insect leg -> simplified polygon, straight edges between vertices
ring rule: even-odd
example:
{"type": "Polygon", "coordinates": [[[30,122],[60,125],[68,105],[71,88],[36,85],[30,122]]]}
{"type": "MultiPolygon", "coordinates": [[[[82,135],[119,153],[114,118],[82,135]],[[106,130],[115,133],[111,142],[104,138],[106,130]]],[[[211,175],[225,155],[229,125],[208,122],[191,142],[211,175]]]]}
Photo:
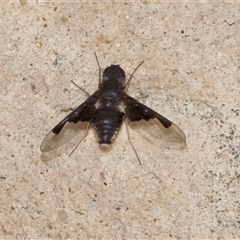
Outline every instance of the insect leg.
{"type": "Polygon", "coordinates": [[[129,79],[125,85],[124,88],[127,93],[128,88],[130,84],[130,82],[133,76],[136,71],[144,62],[143,60],[133,71],[129,78],[129,79]]]}
{"type": "Polygon", "coordinates": [[[97,55],[98,54],[94,53],[98,66],[99,70],[99,86],[101,82],[101,68],[98,60],[97,55]]]}
{"type": "Polygon", "coordinates": [[[128,127],[127,119],[125,119],[125,123],[128,137],[128,139],[134,151],[138,161],[140,165],[142,165],[140,159],[134,146],[131,141],[131,140],[128,127]]]}
{"type": "Polygon", "coordinates": [[[84,89],[79,86],[72,80],[71,82],[83,92],[87,95],[88,98],[91,94],[90,94],[84,89]]]}
{"type": "Polygon", "coordinates": [[[87,129],[86,133],[77,144],[74,148],[69,155],[70,157],[76,149],[83,140],[87,137],[89,129],[89,121],[87,124],[87,129]]]}

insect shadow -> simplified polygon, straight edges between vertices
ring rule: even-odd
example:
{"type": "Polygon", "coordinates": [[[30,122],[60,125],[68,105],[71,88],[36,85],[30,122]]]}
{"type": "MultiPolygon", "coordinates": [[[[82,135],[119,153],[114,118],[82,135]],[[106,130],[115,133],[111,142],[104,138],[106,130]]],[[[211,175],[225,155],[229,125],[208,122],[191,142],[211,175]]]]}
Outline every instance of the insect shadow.
{"type": "Polygon", "coordinates": [[[43,152],[42,157],[42,161],[47,161],[62,154],[66,149],[62,146],[78,135],[80,140],[73,150],[70,154],[70,156],[87,135],[90,127],[94,127],[97,138],[100,145],[105,147],[110,145],[115,138],[123,122],[125,122],[129,141],[140,164],[141,162],[136,150],[131,140],[129,133],[129,126],[134,129],[138,129],[140,127],[144,133],[144,138],[155,144],[159,144],[161,140],[185,145],[186,137],[183,131],[172,122],[127,94],[127,91],[134,73],[143,63],[142,61],[134,70],[125,84],[126,76],[124,70],[118,65],[112,65],[108,67],[101,73],[101,69],[96,53],[95,55],[99,70],[99,83],[98,90],[91,95],[81,88],[79,87],[88,97],[82,104],[75,109],[54,127],[43,140],[39,149],[43,152]],[[62,150],[56,151],[58,147],[62,147],[62,150]]]}

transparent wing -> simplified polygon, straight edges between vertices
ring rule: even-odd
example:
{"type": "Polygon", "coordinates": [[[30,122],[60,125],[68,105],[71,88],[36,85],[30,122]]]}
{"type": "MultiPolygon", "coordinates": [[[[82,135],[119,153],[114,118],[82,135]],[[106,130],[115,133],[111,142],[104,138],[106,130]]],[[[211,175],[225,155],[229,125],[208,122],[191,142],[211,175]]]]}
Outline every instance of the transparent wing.
{"type": "Polygon", "coordinates": [[[56,134],[52,131],[47,135],[41,144],[40,149],[43,152],[48,152],[57,148],[61,146],[69,141],[73,138],[78,134],[80,139],[86,134],[87,128],[87,122],[84,122],[80,121],[77,123],[72,123],[66,122],[59,134],[56,134]]]}
{"type": "Polygon", "coordinates": [[[125,107],[125,111],[128,121],[130,128],[139,128],[145,133],[145,137],[152,142],[158,140],[158,139],[166,141],[174,142],[179,143],[185,143],[186,137],[183,131],[172,122],[166,118],[144,105],[139,102],[130,96],[126,95],[124,101],[125,107]]]}
{"type": "Polygon", "coordinates": [[[87,100],[74,110],[59,123],[52,129],[44,139],[41,144],[40,149],[43,152],[47,152],[55,149],[61,146],[69,141],[73,138],[74,138],[78,133],[80,138],[85,136],[87,129],[87,124],[94,118],[96,111],[96,103],[98,99],[98,95],[96,93],[92,95],[87,99],[87,100]]]}

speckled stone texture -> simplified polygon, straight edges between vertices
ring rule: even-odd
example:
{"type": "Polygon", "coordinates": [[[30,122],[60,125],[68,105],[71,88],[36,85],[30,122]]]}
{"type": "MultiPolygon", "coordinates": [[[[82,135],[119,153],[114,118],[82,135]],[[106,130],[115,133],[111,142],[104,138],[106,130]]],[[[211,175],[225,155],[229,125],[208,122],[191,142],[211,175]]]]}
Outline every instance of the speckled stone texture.
{"type": "MultiPolygon", "coordinates": [[[[240,239],[240,102],[239,98],[240,88],[240,3],[210,3],[118,2],[67,3],[23,0],[19,2],[2,2],[0,9],[0,103],[1,107],[0,126],[1,131],[0,146],[0,239],[191,239],[240,239]],[[72,109],[85,100],[86,96],[72,84],[71,79],[91,94],[98,88],[98,68],[93,52],[97,53],[102,68],[119,63],[128,76],[141,61],[145,61],[134,75],[128,93],[140,101],[176,123],[187,135],[187,147],[181,150],[159,143],[149,143],[136,131],[130,131],[132,141],[142,162],[140,166],[129,143],[125,126],[120,131],[115,142],[107,152],[101,150],[92,131],[70,157],[71,147],[66,146],[63,153],[50,161],[43,161],[39,147],[46,134],[72,109]]],[[[74,146],[78,141],[77,136],[73,141],[74,146]]]]}

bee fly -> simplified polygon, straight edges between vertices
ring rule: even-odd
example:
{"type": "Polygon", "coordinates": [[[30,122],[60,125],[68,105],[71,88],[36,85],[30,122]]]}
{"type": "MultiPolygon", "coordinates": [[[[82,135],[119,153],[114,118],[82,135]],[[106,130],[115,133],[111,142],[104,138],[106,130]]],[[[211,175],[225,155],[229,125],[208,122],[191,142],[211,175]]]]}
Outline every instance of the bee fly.
{"type": "Polygon", "coordinates": [[[128,129],[128,124],[132,123],[136,125],[141,122],[144,122],[144,128],[143,130],[150,139],[153,138],[155,142],[160,139],[172,142],[185,143],[186,138],[184,132],[169,120],[136,100],[128,95],[126,93],[134,73],[143,62],[140,63],[133,71],[127,83],[125,83],[125,71],[118,65],[112,65],[103,71],[102,80],[101,77],[101,70],[96,53],[95,55],[99,69],[99,83],[98,90],[87,98],[83,103],[74,110],[52,129],[42,142],[40,148],[42,152],[47,152],[56,149],[72,139],[77,133],[80,134],[80,141],[76,146],[70,155],[87,135],[88,134],[89,124],[94,126],[97,137],[100,144],[108,145],[112,143],[124,120],[126,123],[128,137],[138,160],[141,165],[141,163],[134,147],[130,139],[128,129]]]}

